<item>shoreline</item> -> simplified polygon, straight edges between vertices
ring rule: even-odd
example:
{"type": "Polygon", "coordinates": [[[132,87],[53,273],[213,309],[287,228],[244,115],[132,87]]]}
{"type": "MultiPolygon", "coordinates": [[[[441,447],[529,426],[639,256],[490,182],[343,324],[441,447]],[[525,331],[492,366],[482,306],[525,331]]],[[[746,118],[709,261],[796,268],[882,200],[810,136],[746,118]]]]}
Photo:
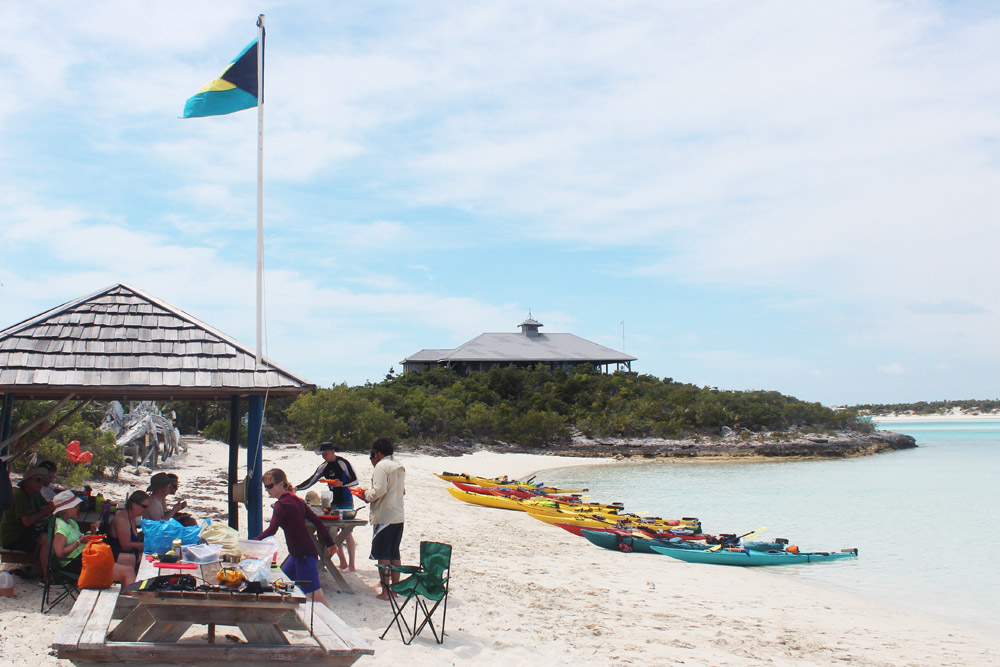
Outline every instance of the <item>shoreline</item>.
{"type": "MultiPolygon", "coordinates": [[[[847,661],[857,665],[960,665],[1000,663],[1000,642],[975,628],[930,618],[797,579],[744,569],[703,566],[647,554],[626,554],[599,549],[577,537],[516,512],[477,507],[455,500],[446,492],[447,484],[431,473],[445,471],[520,478],[556,468],[616,463],[613,458],[575,458],[482,452],[444,458],[402,451],[397,457],[407,469],[406,524],[402,547],[403,563],[416,563],[420,540],[444,541],[454,546],[452,581],[444,645],[422,637],[407,647],[393,634],[377,639],[391,618],[387,605],[374,599],[377,571],[367,558],[371,532],[366,526],[357,530],[357,573],[346,575],[357,595],[328,594],[333,610],[375,648],[375,656],[357,661],[358,665],[404,664],[421,666],[498,664],[607,665],[683,663],[687,665],[824,664],[847,661]]],[[[39,586],[19,579],[15,586],[17,598],[0,600],[3,617],[0,651],[12,664],[69,665],[49,654],[49,647],[70,608],[64,603],[48,615],[38,614],[39,586]]],[[[181,478],[181,494],[195,517],[225,514],[226,444],[210,441],[191,443],[189,451],[165,462],[160,469],[176,471],[181,478]]],[[[264,466],[284,468],[292,482],[310,476],[319,457],[298,447],[264,449],[264,466]]],[[[98,488],[116,487],[115,498],[149,479],[126,472],[118,483],[96,482],[98,488]]],[[[372,468],[360,453],[346,452],[364,486],[368,486],[372,468]]],[[[241,535],[245,535],[246,511],[240,506],[241,535]]],[[[265,500],[264,519],[270,519],[271,503],[265,500]]],[[[203,636],[185,637],[184,641],[203,641],[203,636]]],[[[242,469],[247,451],[240,449],[242,469]]]]}
{"type": "Polygon", "coordinates": [[[696,437],[673,439],[651,437],[641,438],[593,438],[577,435],[571,441],[551,444],[535,448],[503,442],[488,444],[458,441],[417,445],[413,450],[422,454],[439,457],[464,455],[483,451],[495,453],[537,455],[572,458],[581,457],[601,458],[610,457],[619,460],[719,460],[724,462],[746,460],[788,460],[849,458],[913,448],[917,446],[913,436],[887,431],[875,430],[869,433],[842,431],[827,434],[811,433],[781,434],[767,433],[746,437],[729,436],[720,438],[696,437]]]}
{"type": "Polygon", "coordinates": [[[1000,414],[990,413],[982,414],[973,414],[957,413],[955,414],[893,415],[888,415],[872,416],[872,422],[876,424],[884,423],[917,422],[958,421],[965,421],[972,422],[981,421],[1000,420],[1000,414]]]}

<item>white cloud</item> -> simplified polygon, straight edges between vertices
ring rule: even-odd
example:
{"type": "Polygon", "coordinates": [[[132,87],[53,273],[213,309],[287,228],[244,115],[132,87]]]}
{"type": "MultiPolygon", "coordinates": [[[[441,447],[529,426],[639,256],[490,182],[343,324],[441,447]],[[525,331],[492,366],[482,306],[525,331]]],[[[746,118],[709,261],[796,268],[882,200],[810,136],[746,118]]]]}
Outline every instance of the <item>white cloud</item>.
{"type": "Polygon", "coordinates": [[[285,271],[268,273],[276,324],[302,321],[365,361],[398,346],[451,345],[484,330],[508,330],[525,315],[517,300],[574,296],[545,291],[560,273],[579,269],[558,256],[599,248],[604,256],[585,270],[607,277],[584,312],[546,315],[551,331],[593,324],[626,293],[656,306],[664,294],[698,290],[705,313],[730,310],[750,294],[760,305],[761,321],[735,323],[740,339],[716,340],[696,308],[677,333],[662,335],[664,320],[652,318],[628,336],[669,367],[666,338],[697,353],[687,359],[707,377],[830,378],[851,358],[864,373],[877,366],[887,384],[895,371],[934,363],[965,370],[969,359],[995,360],[1000,311],[994,250],[1000,242],[996,195],[1000,190],[1000,15],[990,7],[856,1],[820,5],[778,1],[689,5],[637,2],[328,5],[321,3],[189,3],[149,7],[117,0],[73,8],[45,1],[0,7],[5,32],[0,67],[0,279],[6,284],[3,308],[33,314],[30,303],[77,297],[76,284],[98,288],[121,279],[241,329],[252,304],[253,243],[235,235],[254,229],[257,117],[252,111],[216,119],[177,120],[185,98],[215,75],[254,34],[253,18],[263,10],[270,28],[265,126],[265,215],[269,260],[285,271]],[[822,344],[778,355],[764,341],[791,336],[787,329],[765,332],[767,316],[822,344]],[[458,245],[481,259],[468,276],[497,275],[494,281],[456,278],[446,249],[458,245]],[[510,276],[511,253],[543,248],[530,276],[510,276]]]}
{"type": "Polygon", "coordinates": [[[895,362],[878,366],[877,369],[880,374],[892,376],[898,376],[905,375],[906,371],[902,364],[895,362]]]}

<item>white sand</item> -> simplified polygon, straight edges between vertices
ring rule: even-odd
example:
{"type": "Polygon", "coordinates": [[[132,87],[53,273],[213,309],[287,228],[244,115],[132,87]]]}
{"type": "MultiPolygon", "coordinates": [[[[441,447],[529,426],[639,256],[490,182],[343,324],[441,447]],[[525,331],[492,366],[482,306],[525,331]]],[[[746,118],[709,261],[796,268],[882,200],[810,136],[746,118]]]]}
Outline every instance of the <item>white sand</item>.
{"type": "Polygon", "coordinates": [[[959,410],[945,414],[923,414],[919,415],[909,414],[898,414],[873,416],[872,421],[877,424],[885,423],[888,424],[899,422],[927,422],[950,421],[968,421],[970,422],[1000,419],[1000,413],[966,413],[959,410]]]}
{"type": "MultiPolygon", "coordinates": [[[[918,616],[759,570],[693,565],[660,556],[611,552],[519,513],[466,505],[446,494],[446,484],[430,473],[444,470],[474,474],[522,476],[546,468],[595,462],[591,460],[480,453],[458,458],[399,455],[407,469],[406,528],[403,543],[403,563],[417,562],[419,540],[445,541],[454,546],[452,587],[444,646],[437,646],[429,634],[404,647],[397,634],[377,639],[390,618],[389,605],[374,598],[377,574],[367,557],[371,532],[366,528],[357,530],[359,571],[347,576],[359,593],[353,596],[327,592],[335,611],[373,645],[376,656],[359,660],[358,665],[627,665],[791,665],[814,664],[966,666],[1000,664],[1000,642],[969,629],[918,616]]],[[[50,655],[50,645],[70,607],[67,603],[46,616],[39,613],[40,588],[18,579],[15,599],[0,598],[0,660],[6,664],[69,664],[50,655]]],[[[205,443],[166,463],[182,480],[181,496],[189,498],[193,514],[223,513],[227,450],[222,443],[205,443]]],[[[265,467],[283,467],[294,482],[305,478],[319,462],[317,455],[297,449],[265,450],[265,467]]],[[[366,484],[372,469],[363,455],[349,456],[366,484]]],[[[126,483],[117,485],[119,496],[129,488],[126,483]]],[[[270,502],[265,501],[265,520],[270,518],[270,502]]]]}

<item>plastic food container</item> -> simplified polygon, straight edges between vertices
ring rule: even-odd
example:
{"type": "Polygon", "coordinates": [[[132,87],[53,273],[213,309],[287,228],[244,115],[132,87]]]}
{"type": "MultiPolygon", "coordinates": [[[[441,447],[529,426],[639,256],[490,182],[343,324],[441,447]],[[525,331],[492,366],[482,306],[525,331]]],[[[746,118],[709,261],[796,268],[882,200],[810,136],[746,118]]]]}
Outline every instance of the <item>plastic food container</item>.
{"type": "Polygon", "coordinates": [[[183,560],[189,563],[209,563],[221,561],[221,553],[222,549],[221,545],[213,544],[200,544],[196,545],[190,545],[182,547],[183,560]]]}
{"type": "Polygon", "coordinates": [[[243,558],[265,559],[270,560],[278,550],[278,544],[272,537],[261,541],[241,539],[239,541],[239,547],[243,558]]]}

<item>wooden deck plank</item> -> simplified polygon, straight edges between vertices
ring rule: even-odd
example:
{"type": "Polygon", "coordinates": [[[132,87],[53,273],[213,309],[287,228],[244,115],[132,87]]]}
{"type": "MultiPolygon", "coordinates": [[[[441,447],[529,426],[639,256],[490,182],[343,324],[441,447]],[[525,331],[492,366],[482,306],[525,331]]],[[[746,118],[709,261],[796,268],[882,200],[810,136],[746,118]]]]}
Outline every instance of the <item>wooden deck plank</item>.
{"type": "Polygon", "coordinates": [[[324,651],[329,654],[341,651],[350,651],[351,647],[339,637],[321,616],[314,618],[310,621],[308,605],[304,605],[297,612],[297,617],[299,621],[305,629],[310,630],[313,637],[324,651]]]}
{"type": "Polygon", "coordinates": [[[351,627],[334,612],[325,605],[320,604],[315,607],[316,616],[321,617],[338,636],[343,641],[349,645],[352,649],[368,655],[374,654],[374,650],[361,636],[358,632],[351,627]]]}
{"type": "Polygon", "coordinates": [[[314,608],[309,604],[303,604],[296,611],[297,617],[307,631],[311,626],[313,636],[329,655],[341,654],[345,652],[355,655],[374,655],[374,650],[354,629],[349,626],[324,604],[316,604],[314,608]]]}
{"type": "Polygon", "coordinates": [[[289,645],[289,642],[282,632],[274,625],[251,623],[242,623],[237,626],[251,645],[289,645]]]}
{"type": "Polygon", "coordinates": [[[114,585],[106,589],[98,590],[99,595],[89,619],[86,624],[80,637],[79,644],[80,648],[96,648],[105,644],[108,631],[121,590],[120,586],[114,585]]]}
{"type": "Polygon", "coordinates": [[[154,623],[154,619],[146,608],[140,605],[135,607],[107,636],[108,641],[123,642],[136,642],[148,628],[154,623]]]}
{"type": "Polygon", "coordinates": [[[184,633],[191,627],[192,623],[185,621],[155,621],[142,637],[142,642],[161,643],[176,643],[184,633]]]}
{"type": "Polygon", "coordinates": [[[279,608],[256,608],[248,605],[222,607],[171,605],[154,605],[145,607],[156,621],[187,621],[202,624],[213,623],[221,625],[238,625],[242,623],[257,623],[271,625],[277,624],[289,611],[287,605],[279,608]]]}
{"type": "Polygon", "coordinates": [[[169,644],[142,642],[131,642],[120,645],[110,645],[100,650],[79,650],[60,654],[61,658],[75,660],[88,660],[117,663],[147,664],[154,663],[187,664],[194,662],[207,664],[224,662],[247,664],[269,663],[302,664],[352,664],[359,656],[348,654],[341,656],[330,656],[318,646],[283,645],[277,646],[242,644],[169,644]],[[338,662],[336,658],[345,658],[345,662],[338,662]]]}
{"type": "Polygon", "coordinates": [[[98,590],[83,589],[70,612],[65,619],[59,633],[52,645],[55,649],[73,649],[77,648],[82,634],[99,596],[98,590]]]}

